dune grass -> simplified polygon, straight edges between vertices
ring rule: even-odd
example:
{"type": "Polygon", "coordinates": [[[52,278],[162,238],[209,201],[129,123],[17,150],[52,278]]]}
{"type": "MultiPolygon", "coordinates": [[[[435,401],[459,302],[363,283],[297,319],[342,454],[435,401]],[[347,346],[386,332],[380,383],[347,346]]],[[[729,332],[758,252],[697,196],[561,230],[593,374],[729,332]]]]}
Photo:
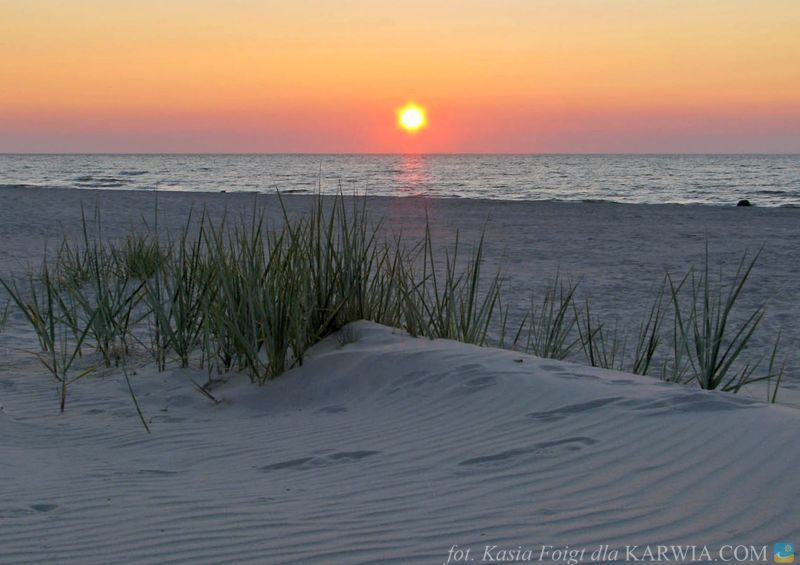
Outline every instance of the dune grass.
{"type": "Polygon", "coordinates": [[[685,351],[685,358],[689,365],[689,380],[695,381],[701,388],[738,392],[744,385],[763,380],[782,380],[783,370],[776,367],[776,359],[780,336],[776,340],[766,374],[756,375],[757,370],[766,356],[735,365],[745,352],[765,313],[765,305],[760,305],[744,316],[742,322],[734,322],[733,315],[760,253],[749,260],[743,256],[733,277],[725,283],[721,274],[718,281],[713,281],[711,275],[707,247],[703,271],[692,270],[680,283],[676,283],[668,276],[671,301],[674,308],[675,339],[677,346],[685,351]],[[681,290],[688,287],[688,300],[681,296],[681,290]]]}
{"type": "Polygon", "coordinates": [[[536,304],[532,297],[530,311],[523,323],[527,326],[526,339],[524,349],[536,356],[561,360],[567,358],[570,354],[581,342],[581,335],[575,336],[575,331],[578,326],[578,319],[575,308],[575,294],[577,290],[577,284],[565,284],[558,273],[556,274],[554,281],[548,286],[542,296],[540,304],[536,304]]]}
{"type": "MultiPolygon", "coordinates": [[[[75,380],[66,374],[84,351],[94,348],[105,366],[124,364],[134,345],[147,352],[162,371],[171,363],[204,368],[210,375],[241,370],[259,385],[302,363],[309,347],[353,321],[364,319],[403,329],[414,336],[452,339],[479,345],[500,345],[555,359],[568,359],[582,352],[590,365],[623,370],[735,393],[751,382],[769,380],[773,402],[786,366],[779,363],[778,339],[769,358],[745,359],[747,345],[760,326],[764,305],[739,320],[738,305],[757,258],[742,263],[731,281],[711,281],[708,254],[704,268],[677,280],[668,275],[631,340],[633,353],[627,352],[628,334],[609,328],[593,314],[590,302],[577,302],[578,285],[566,283],[558,274],[540,297],[532,297],[530,310],[507,341],[510,304],[503,300],[503,272],[485,273],[484,235],[467,252],[457,236],[453,249],[438,250],[428,225],[420,241],[408,242],[401,236],[386,238],[380,222],[370,220],[364,199],[339,197],[328,199],[318,196],[307,214],[292,218],[284,208],[282,221],[270,225],[263,210],[255,206],[250,215],[212,221],[204,211],[197,221],[191,213],[176,237],[160,238],[158,230],[145,234],[132,232],[119,243],[102,241],[98,213],[92,222],[83,216],[83,242],[62,244],[54,261],[45,261],[24,287],[0,281],[38,337],[40,358],[62,387],[62,409],[68,384],[75,380]]],[[[134,392],[125,368],[128,390],[134,392]]]]}
{"type": "MultiPolygon", "coordinates": [[[[59,293],[57,284],[52,280],[47,262],[42,267],[40,292],[32,291],[28,300],[24,300],[18,288],[0,280],[0,282],[33,327],[39,341],[40,351],[35,354],[59,384],[60,410],[64,412],[68,385],[86,375],[90,370],[71,377],[69,373],[74,362],[79,355],[96,316],[96,312],[92,312],[79,326],[79,316],[76,311],[77,307],[70,296],[59,293]]],[[[37,285],[31,284],[31,288],[35,289],[37,285]]]]}

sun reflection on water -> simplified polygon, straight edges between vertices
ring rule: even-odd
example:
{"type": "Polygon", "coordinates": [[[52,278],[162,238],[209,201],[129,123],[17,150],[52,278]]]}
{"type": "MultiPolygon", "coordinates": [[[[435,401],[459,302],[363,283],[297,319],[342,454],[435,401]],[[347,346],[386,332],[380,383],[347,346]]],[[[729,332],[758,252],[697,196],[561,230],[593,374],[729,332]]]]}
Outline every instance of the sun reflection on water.
{"type": "Polygon", "coordinates": [[[396,189],[400,194],[405,196],[412,195],[422,195],[427,193],[431,183],[431,179],[425,159],[424,155],[416,154],[407,154],[399,157],[399,161],[395,167],[394,182],[396,189]]]}

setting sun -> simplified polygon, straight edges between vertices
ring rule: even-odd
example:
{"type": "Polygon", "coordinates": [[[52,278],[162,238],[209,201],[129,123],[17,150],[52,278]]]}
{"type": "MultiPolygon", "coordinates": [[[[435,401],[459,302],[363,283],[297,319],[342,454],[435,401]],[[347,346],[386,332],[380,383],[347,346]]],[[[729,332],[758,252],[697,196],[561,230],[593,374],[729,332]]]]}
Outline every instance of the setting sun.
{"type": "Polygon", "coordinates": [[[425,109],[413,103],[409,103],[398,110],[398,126],[410,133],[414,133],[426,126],[427,122],[426,113],[425,109]]]}

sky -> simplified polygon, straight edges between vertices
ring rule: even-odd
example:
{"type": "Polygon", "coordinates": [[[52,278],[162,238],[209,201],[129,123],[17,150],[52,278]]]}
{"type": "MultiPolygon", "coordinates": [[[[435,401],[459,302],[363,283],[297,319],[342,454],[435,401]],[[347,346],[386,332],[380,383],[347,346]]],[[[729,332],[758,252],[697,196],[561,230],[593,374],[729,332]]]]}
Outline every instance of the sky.
{"type": "Polygon", "coordinates": [[[662,153],[800,153],[800,0],[290,0],[139,0],[130,3],[105,0],[0,0],[0,152],[301,152],[662,153]],[[428,126],[413,135],[397,128],[396,110],[411,100],[427,109],[428,126]]]}

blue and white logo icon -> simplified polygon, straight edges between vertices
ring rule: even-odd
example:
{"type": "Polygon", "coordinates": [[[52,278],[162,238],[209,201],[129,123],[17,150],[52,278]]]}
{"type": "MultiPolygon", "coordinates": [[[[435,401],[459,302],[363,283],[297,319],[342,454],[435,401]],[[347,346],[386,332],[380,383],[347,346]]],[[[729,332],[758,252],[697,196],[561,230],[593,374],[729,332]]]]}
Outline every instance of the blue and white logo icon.
{"type": "Polygon", "coordinates": [[[774,546],[774,563],[795,563],[795,556],[794,545],[789,543],[776,543],[774,546]]]}

